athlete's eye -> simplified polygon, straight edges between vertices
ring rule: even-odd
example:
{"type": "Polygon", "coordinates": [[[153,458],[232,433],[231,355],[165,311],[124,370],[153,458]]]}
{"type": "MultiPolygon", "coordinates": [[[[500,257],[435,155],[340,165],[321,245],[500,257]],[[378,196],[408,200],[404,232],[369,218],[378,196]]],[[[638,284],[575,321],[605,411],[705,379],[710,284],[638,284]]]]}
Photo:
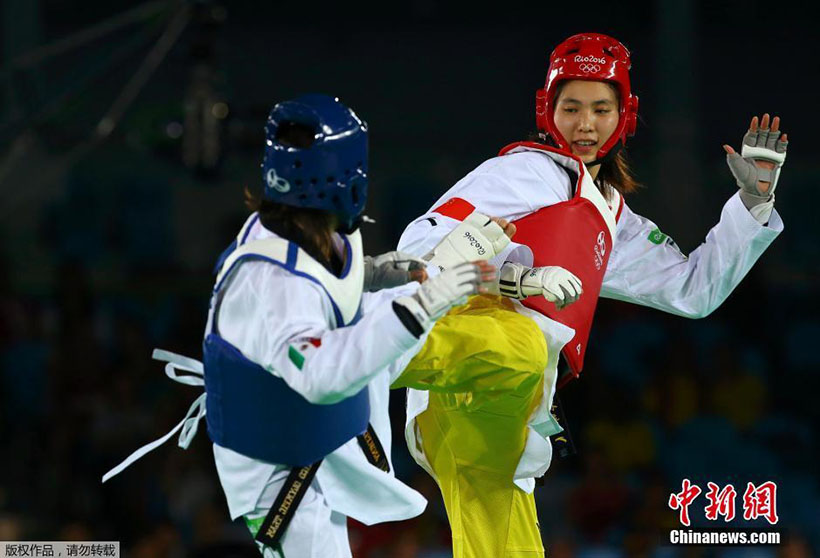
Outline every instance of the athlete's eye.
{"type": "Polygon", "coordinates": [[[577,112],[577,110],[576,108],[568,107],[564,107],[563,110],[564,112],[571,113],[577,112]]]}
{"type": "Polygon", "coordinates": [[[597,109],[596,112],[600,114],[606,114],[611,112],[611,109],[597,109]]]}

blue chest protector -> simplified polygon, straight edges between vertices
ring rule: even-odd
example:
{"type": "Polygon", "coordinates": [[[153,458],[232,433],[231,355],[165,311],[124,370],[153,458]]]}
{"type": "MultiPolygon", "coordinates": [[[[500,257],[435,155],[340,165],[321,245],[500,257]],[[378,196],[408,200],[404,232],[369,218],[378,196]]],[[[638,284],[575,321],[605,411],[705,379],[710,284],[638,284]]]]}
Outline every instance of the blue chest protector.
{"type": "MultiPolygon", "coordinates": [[[[357,394],[335,404],[323,405],[312,404],[290,388],[285,381],[244,356],[239,350],[221,337],[218,332],[217,321],[221,289],[234,268],[246,260],[265,261],[319,284],[328,294],[333,305],[337,326],[350,326],[360,318],[360,309],[346,324],[339,308],[325,284],[329,278],[312,276],[305,269],[316,272],[313,260],[292,243],[287,243],[287,259],[277,258],[276,250],[256,250],[234,257],[220,258],[230,268],[223,271],[214,290],[214,309],[213,324],[203,343],[203,357],[207,415],[207,432],[214,443],[252,458],[268,462],[296,466],[306,466],[318,461],[367,429],[370,413],[368,391],[366,387],[357,394]]],[[[352,255],[348,242],[348,262],[352,255]]],[[[254,242],[246,247],[252,250],[254,242]]],[[[232,245],[229,250],[237,249],[232,245]]]]}

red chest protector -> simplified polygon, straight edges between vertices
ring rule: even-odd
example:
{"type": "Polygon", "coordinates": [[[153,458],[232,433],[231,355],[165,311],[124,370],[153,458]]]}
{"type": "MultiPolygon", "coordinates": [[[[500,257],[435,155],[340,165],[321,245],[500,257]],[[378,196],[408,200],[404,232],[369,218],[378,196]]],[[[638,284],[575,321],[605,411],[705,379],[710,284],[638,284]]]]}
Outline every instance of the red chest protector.
{"type": "MultiPolygon", "coordinates": [[[[562,352],[570,367],[570,372],[559,379],[559,387],[578,376],[583,366],[585,352],[594,314],[615,235],[615,227],[623,206],[623,199],[617,192],[613,203],[618,205],[614,212],[592,181],[580,160],[561,151],[532,142],[518,142],[501,149],[500,155],[535,150],[543,152],[560,165],[574,172],[578,177],[574,195],[570,200],[540,209],[514,222],[517,228],[513,241],[527,246],[532,250],[534,259],[533,266],[561,266],[574,274],[582,280],[583,293],[579,300],[561,311],[541,296],[527,298],[522,301],[523,305],[575,330],[575,335],[565,346],[562,352]]],[[[452,199],[433,211],[462,220],[473,210],[473,205],[461,199],[452,199]]]]}

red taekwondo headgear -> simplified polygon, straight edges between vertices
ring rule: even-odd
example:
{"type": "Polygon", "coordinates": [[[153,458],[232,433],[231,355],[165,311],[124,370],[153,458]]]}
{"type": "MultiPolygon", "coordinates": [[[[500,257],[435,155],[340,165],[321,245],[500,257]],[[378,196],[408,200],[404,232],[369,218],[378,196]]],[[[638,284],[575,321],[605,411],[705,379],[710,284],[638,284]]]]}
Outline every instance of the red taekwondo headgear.
{"type": "Polygon", "coordinates": [[[629,74],[631,64],[629,51],[621,42],[604,34],[592,33],[582,33],[570,37],[556,47],[551,54],[548,74],[545,87],[536,91],[536,124],[538,129],[550,135],[560,149],[570,151],[569,143],[560,133],[554,123],[554,107],[557,87],[560,82],[571,80],[608,81],[618,88],[620,98],[619,119],[617,127],[612,135],[597,153],[596,159],[601,160],[620,142],[613,155],[625,144],[626,138],[634,135],[637,123],[638,97],[631,93],[629,74]]]}

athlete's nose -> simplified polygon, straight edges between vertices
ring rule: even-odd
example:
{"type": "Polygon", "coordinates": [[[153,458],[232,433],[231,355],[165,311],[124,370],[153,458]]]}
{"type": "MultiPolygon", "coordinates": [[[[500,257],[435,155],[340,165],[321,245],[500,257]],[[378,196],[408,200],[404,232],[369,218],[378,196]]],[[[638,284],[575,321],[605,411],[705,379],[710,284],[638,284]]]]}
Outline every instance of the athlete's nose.
{"type": "Polygon", "coordinates": [[[589,132],[593,131],[592,119],[590,114],[586,111],[579,111],[579,117],[578,128],[579,132],[589,132]]]}

